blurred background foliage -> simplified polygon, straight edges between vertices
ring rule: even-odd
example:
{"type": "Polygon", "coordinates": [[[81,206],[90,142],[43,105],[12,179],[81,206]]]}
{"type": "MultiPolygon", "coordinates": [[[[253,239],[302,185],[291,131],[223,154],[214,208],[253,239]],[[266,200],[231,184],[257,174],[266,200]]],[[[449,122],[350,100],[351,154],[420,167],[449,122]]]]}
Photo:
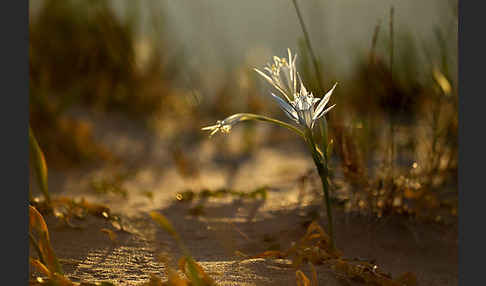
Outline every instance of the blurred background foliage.
{"type": "MultiPolygon", "coordinates": [[[[318,96],[323,94],[302,36],[301,28],[290,1],[189,1],[173,2],[169,1],[41,0],[30,2],[30,122],[51,168],[71,167],[86,163],[114,159],[106,147],[95,141],[91,123],[72,116],[76,111],[85,109],[101,113],[117,113],[142,123],[175,142],[198,142],[206,136],[199,131],[202,126],[237,112],[262,113],[285,119],[274,103],[266,95],[269,91],[251,69],[256,66],[261,68],[274,55],[285,56],[287,47],[297,52],[299,69],[306,85],[318,96]]],[[[332,101],[339,106],[329,114],[330,135],[335,142],[334,160],[336,169],[333,185],[336,190],[336,198],[348,207],[370,210],[380,215],[387,211],[410,212],[404,201],[420,198],[418,205],[426,208],[439,204],[437,197],[444,195],[457,199],[457,1],[382,1],[371,4],[354,1],[299,1],[321,69],[323,89],[328,90],[336,80],[339,84],[332,101]],[[340,192],[350,184],[354,197],[340,192]]],[[[255,140],[253,124],[243,126],[246,140],[242,152],[250,152],[262,140],[255,140]]],[[[266,142],[283,141],[299,144],[292,136],[274,129],[266,142]]],[[[176,163],[184,160],[180,145],[174,143],[173,158],[176,163]]],[[[446,201],[454,211],[454,201],[446,201]]]]}

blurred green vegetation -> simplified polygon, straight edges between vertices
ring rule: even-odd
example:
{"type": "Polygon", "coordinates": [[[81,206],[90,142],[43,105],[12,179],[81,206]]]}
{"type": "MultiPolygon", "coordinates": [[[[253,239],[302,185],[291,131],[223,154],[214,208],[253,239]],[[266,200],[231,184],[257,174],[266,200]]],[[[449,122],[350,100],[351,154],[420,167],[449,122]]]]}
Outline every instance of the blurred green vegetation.
{"type": "Polygon", "coordinates": [[[30,21],[30,120],[32,127],[39,136],[39,141],[51,163],[55,166],[59,163],[64,166],[108,157],[107,152],[93,141],[91,127],[88,123],[73,119],[65,111],[74,106],[82,105],[95,110],[106,111],[120,111],[134,118],[142,118],[160,111],[168,83],[165,79],[160,64],[161,48],[146,52],[153,60],[142,70],[136,66],[136,37],[134,19],[123,21],[117,17],[107,1],[64,1],[46,0],[34,18],[30,21]]]}

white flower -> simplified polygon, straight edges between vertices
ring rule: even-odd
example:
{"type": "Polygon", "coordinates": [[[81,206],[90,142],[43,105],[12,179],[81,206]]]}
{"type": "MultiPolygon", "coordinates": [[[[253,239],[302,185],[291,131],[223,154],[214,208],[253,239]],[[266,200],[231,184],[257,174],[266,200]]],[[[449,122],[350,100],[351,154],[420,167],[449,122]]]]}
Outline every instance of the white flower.
{"type": "Polygon", "coordinates": [[[296,91],[297,89],[297,74],[295,65],[296,55],[293,59],[289,48],[288,50],[288,61],[284,58],[273,57],[275,63],[271,64],[267,64],[267,67],[263,68],[271,75],[269,76],[263,72],[255,68],[254,70],[256,71],[278,90],[282,93],[289,103],[296,91]]]}
{"type": "Polygon", "coordinates": [[[335,104],[325,109],[332,93],[336,87],[337,83],[333,86],[331,90],[327,92],[323,98],[315,98],[312,93],[308,92],[303,84],[301,79],[295,68],[296,55],[292,58],[290,50],[288,50],[289,60],[282,58],[274,57],[274,64],[266,66],[265,70],[271,75],[269,76],[257,69],[254,69],[278,90],[278,91],[284,95],[285,100],[278,96],[272,93],[272,97],[279,105],[289,118],[298,124],[304,127],[313,128],[316,120],[323,116],[333,108],[335,104]],[[315,104],[320,103],[314,108],[315,104]]]}

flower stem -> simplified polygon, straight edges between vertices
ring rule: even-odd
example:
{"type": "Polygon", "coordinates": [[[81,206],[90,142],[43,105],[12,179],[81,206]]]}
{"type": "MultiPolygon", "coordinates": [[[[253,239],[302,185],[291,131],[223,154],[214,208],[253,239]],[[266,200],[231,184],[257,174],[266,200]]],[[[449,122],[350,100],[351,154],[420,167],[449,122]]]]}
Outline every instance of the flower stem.
{"type": "Polygon", "coordinates": [[[309,128],[306,133],[306,137],[312,156],[320,177],[323,188],[324,196],[326,207],[328,221],[328,225],[330,238],[330,243],[331,249],[335,249],[334,231],[331,204],[329,192],[329,186],[327,178],[328,176],[327,160],[324,162],[319,155],[316,146],[315,142],[313,138],[312,132],[309,128]]]}
{"type": "MultiPolygon", "coordinates": [[[[300,129],[295,126],[279,120],[266,116],[249,113],[238,113],[230,116],[222,120],[228,122],[229,126],[243,121],[254,120],[272,123],[288,129],[296,133],[305,140],[307,141],[305,133],[300,129]]],[[[316,150],[318,154],[323,157],[326,150],[322,150],[316,145],[316,150]]],[[[202,130],[211,130],[214,126],[203,127],[202,130]]]]}
{"type": "MultiPolygon", "coordinates": [[[[310,143],[311,147],[311,153],[313,153],[313,157],[320,176],[322,181],[326,204],[330,236],[331,238],[331,246],[334,250],[334,244],[333,227],[331,206],[330,202],[329,193],[329,188],[327,180],[328,173],[327,164],[327,141],[321,153],[321,157],[325,158],[325,166],[321,160],[315,158],[315,153],[317,149],[316,145],[312,136],[312,132],[309,132],[310,143]]],[[[320,91],[324,90],[323,89],[323,85],[321,81],[321,74],[317,58],[312,47],[309,35],[298,5],[296,0],[292,0],[293,4],[301,27],[307,47],[309,51],[316,74],[317,81],[320,91]]],[[[319,122],[321,130],[324,136],[325,125],[324,120],[319,122]]],[[[327,137],[327,131],[325,136],[327,137]]]]}
{"type": "Polygon", "coordinates": [[[285,122],[269,117],[266,116],[249,113],[239,113],[231,116],[225,119],[225,121],[231,121],[234,117],[239,122],[250,120],[256,120],[265,122],[269,122],[286,128],[296,133],[300,136],[304,138],[305,138],[305,135],[301,130],[294,126],[285,122]]]}

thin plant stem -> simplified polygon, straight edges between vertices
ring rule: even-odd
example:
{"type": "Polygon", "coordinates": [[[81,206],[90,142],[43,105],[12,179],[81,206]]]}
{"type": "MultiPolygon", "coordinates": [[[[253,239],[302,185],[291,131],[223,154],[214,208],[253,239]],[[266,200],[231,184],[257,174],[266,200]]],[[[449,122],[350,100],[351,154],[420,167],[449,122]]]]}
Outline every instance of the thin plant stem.
{"type": "MultiPolygon", "coordinates": [[[[320,153],[321,157],[318,156],[319,153],[313,137],[312,132],[309,128],[307,132],[306,140],[309,144],[312,156],[322,182],[327,214],[331,248],[334,249],[335,247],[333,227],[333,221],[329,191],[329,187],[327,179],[328,175],[326,149],[325,149],[320,153]],[[325,163],[320,159],[325,158],[325,163]]],[[[316,74],[316,76],[320,91],[322,91],[323,87],[321,74],[317,59],[313,50],[305,24],[296,0],[292,0],[298,18],[303,32],[304,38],[312,60],[316,74]]],[[[319,122],[322,135],[324,135],[325,128],[323,119],[319,122]]],[[[327,138],[322,138],[324,143],[327,138]]],[[[324,146],[327,149],[327,144],[323,144],[324,146]]]]}
{"type": "Polygon", "coordinates": [[[288,129],[295,132],[296,133],[303,138],[305,138],[305,135],[301,130],[294,126],[285,122],[269,117],[266,116],[249,113],[237,113],[225,119],[225,121],[232,120],[233,118],[237,118],[238,122],[240,122],[250,120],[255,120],[272,123],[288,129]]]}
{"type": "Polygon", "coordinates": [[[333,219],[331,205],[328,180],[327,179],[328,175],[327,160],[325,164],[319,156],[317,151],[315,142],[313,138],[312,132],[309,128],[306,133],[307,134],[306,138],[306,142],[308,143],[312,156],[320,177],[323,188],[324,196],[326,207],[328,222],[328,226],[330,239],[330,243],[331,249],[335,249],[334,229],[333,224],[333,219]]]}
{"type": "MultiPolygon", "coordinates": [[[[393,26],[394,20],[394,7],[392,6],[390,10],[390,66],[390,78],[392,86],[394,86],[393,77],[393,69],[394,47],[394,39],[393,26]]],[[[394,121],[392,113],[390,111],[389,115],[390,114],[389,118],[390,122],[390,158],[389,165],[391,178],[393,178],[394,166],[394,152],[395,146],[394,142],[395,130],[394,121]]],[[[393,96],[393,89],[392,91],[392,92],[389,97],[393,96]]]]}
{"type": "Polygon", "coordinates": [[[375,62],[375,60],[376,46],[380,29],[381,21],[378,21],[377,25],[375,27],[374,33],[372,38],[372,42],[371,46],[369,63],[372,64],[376,63],[375,62]]]}
{"type": "Polygon", "coordinates": [[[325,117],[323,117],[319,125],[320,129],[322,146],[323,152],[323,158],[325,159],[326,165],[328,161],[328,156],[327,152],[328,148],[328,138],[327,121],[325,117]]]}
{"type": "MultiPolygon", "coordinates": [[[[293,125],[287,123],[273,118],[261,115],[250,113],[238,113],[230,116],[224,119],[224,121],[230,121],[235,120],[239,122],[251,120],[255,120],[265,122],[267,122],[284,127],[296,133],[305,140],[307,140],[304,132],[298,128],[293,125]]],[[[316,146],[316,151],[320,156],[324,156],[326,150],[322,150],[316,146]]],[[[203,130],[210,130],[211,126],[203,128],[203,130]]]]}
{"type": "Polygon", "coordinates": [[[29,141],[30,151],[33,157],[34,161],[35,173],[38,180],[38,184],[45,198],[48,205],[51,205],[51,200],[50,195],[48,190],[47,179],[47,166],[45,160],[44,155],[36,138],[35,137],[33,131],[29,125],[29,141]]]}
{"type": "Polygon", "coordinates": [[[393,61],[394,45],[394,41],[393,37],[394,35],[393,31],[394,21],[394,8],[393,5],[390,9],[390,71],[392,79],[393,79],[393,61]]]}
{"type": "Polygon", "coordinates": [[[439,168],[440,162],[440,154],[437,149],[437,145],[440,134],[438,130],[440,126],[439,127],[439,122],[441,111],[441,99],[439,96],[438,100],[435,105],[435,109],[433,113],[432,114],[432,118],[433,138],[431,148],[431,165],[430,173],[431,175],[435,173],[439,168]]]}
{"type": "Polygon", "coordinates": [[[323,89],[323,85],[321,81],[321,74],[319,66],[311,44],[309,36],[299,8],[297,3],[296,0],[292,0],[298,18],[303,32],[304,38],[312,60],[315,70],[318,83],[320,91],[324,90],[323,89]]]}
{"type": "MultiPolygon", "coordinates": [[[[307,48],[308,48],[312,61],[316,74],[317,82],[319,87],[319,91],[323,91],[323,87],[321,74],[317,58],[312,47],[312,46],[308,32],[298,5],[296,0],[292,0],[301,28],[303,33],[307,48]]],[[[319,123],[321,131],[324,130],[324,122],[322,119],[319,123]]],[[[326,157],[326,146],[323,151],[324,156],[326,157]]],[[[327,144],[322,144],[325,145],[327,144]]]]}

